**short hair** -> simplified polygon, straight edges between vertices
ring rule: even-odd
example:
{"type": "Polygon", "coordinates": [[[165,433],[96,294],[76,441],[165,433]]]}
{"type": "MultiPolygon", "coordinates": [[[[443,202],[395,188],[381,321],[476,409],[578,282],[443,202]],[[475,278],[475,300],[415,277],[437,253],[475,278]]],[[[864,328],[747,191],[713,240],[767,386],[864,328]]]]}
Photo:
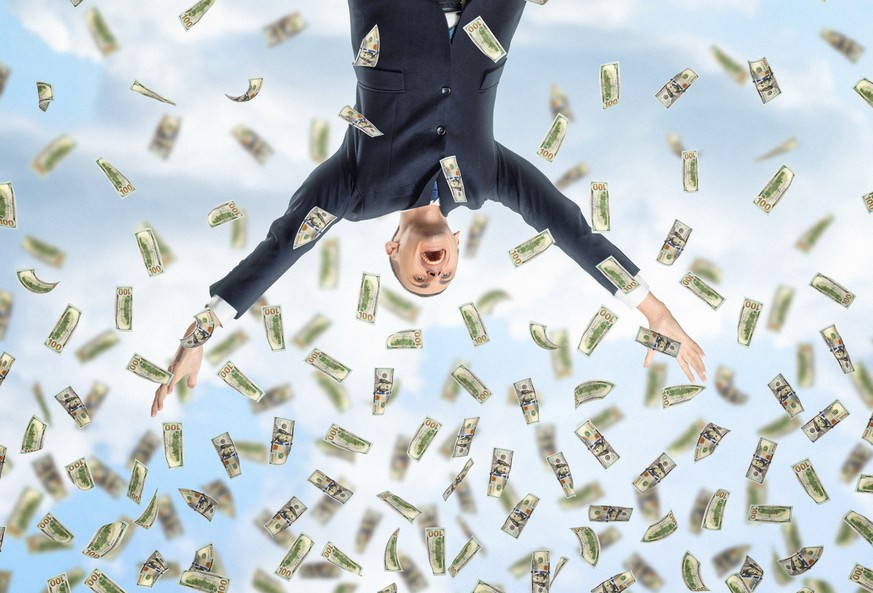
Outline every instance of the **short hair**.
{"type": "MultiPolygon", "coordinates": [[[[429,294],[423,294],[415,292],[411,290],[401,282],[398,273],[398,266],[394,258],[390,254],[388,257],[390,266],[398,282],[406,291],[416,296],[424,298],[436,296],[443,293],[448,286],[448,285],[440,292],[429,294]]],[[[390,240],[395,241],[399,230],[399,224],[390,240]]]]}

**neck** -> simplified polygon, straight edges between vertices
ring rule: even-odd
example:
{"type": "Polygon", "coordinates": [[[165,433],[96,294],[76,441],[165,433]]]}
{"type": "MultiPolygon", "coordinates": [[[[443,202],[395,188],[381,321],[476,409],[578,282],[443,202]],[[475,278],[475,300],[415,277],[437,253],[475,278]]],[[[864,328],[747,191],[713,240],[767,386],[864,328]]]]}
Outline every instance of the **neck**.
{"type": "Polygon", "coordinates": [[[434,203],[403,211],[400,213],[399,231],[402,234],[405,229],[412,227],[431,227],[435,225],[447,225],[446,219],[439,207],[439,202],[434,203]]]}

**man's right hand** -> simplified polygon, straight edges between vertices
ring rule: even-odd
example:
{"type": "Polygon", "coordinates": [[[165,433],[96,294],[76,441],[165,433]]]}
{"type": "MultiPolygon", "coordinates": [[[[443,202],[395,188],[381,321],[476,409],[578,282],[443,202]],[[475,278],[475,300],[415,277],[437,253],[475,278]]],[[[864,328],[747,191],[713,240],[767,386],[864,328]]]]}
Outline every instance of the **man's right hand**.
{"type": "MultiPolygon", "coordinates": [[[[187,387],[192,388],[196,387],[197,378],[203,358],[203,347],[185,348],[179,346],[172,362],[167,369],[173,373],[173,377],[168,385],[160,385],[155,394],[151,409],[151,416],[155,417],[163,407],[163,402],[167,395],[172,393],[174,385],[187,376],[187,387]]],[[[196,325],[192,324],[186,331],[184,335],[189,334],[196,325]]]]}

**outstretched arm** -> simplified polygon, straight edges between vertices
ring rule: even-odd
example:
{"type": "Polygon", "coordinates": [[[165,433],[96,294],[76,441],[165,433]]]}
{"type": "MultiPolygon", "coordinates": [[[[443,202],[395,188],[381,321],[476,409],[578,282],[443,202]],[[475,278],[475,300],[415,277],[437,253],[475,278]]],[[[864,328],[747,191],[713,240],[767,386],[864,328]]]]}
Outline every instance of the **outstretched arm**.
{"type": "MultiPolygon", "coordinates": [[[[706,380],[705,367],[701,359],[703,351],[683,330],[664,303],[655,297],[639,274],[639,268],[603,235],[592,232],[578,205],[561,193],[544,174],[528,161],[498,143],[497,147],[498,161],[497,200],[522,216],[524,220],[538,231],[548,228],[558,246],[601,285],[629,307],[637,307],[647,319],[649,328],[682,343],[677,361],[689,380],[694,383],[693,369],[702,380],[706,380]],[[615,287],[596,265],[612,255],[634,278],[640,285],[626,294],[615,287]]],[[[644,360],[645,368],[650,364],[654,351],[649,349],[644,360]]]]}

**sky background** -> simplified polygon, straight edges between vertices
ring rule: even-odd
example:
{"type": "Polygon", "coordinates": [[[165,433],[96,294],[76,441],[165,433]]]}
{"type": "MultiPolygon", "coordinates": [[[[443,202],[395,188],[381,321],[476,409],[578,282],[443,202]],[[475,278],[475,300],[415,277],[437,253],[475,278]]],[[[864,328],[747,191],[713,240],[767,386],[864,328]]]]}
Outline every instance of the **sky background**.
{"type": "MultiPolygon", "coordinates": [[[[797,430],[781,438],[765,483],[769,504],[792,505],[803,545],[824,545],[824,557],[808,574],[844,592],[854,562],[870,563],[868,543],[834,544],[843,515],[850,509],[873,514],[873,500],[839,479],[841,465],[862,435],[871,412],[828,351],[818,331],[835,322],[854,362],[873,366],[873,279],[868,271],[873,235],[861,196],[873,190],[873,111],[851,88],[873,70],[869,51],[854,65],[818,36],[827,27],[873,47],[867,28],[873,9],[860,2],[674,2],[556,0],[526,7],[498,91],[494,137],[555,179],[581,160],[591,174],[565,191],[589,217],[588,181],[609,182],[613,230],[607,236],[640,266],[642,275],[706,353],[708,388],[693,401],[667,410],[643,407],[645,350],[632,339],[645,317],[619,303],[555,247],[516,270],[506,252],[536,232],[507,208],[486,203],[487,228],[475,259],[462,259],[457,278],[442,296],[417,302],[422,311],[413,324],[380,307],[374,326],[354,320],[361,272],[380,273],[384,286],[399,292],[382,249],[397,223],[396,215],[330,228],[342,254],[339,285],[331,291],[318,289],[318,254],[306,256],[265,294],[269,303],[282,305],[288,349],[271,353],[260,321],[247,313],[229,326],[250,338],[231,358],[262,389],[290,382],[295,398],[275,410],[252,416],[249,402],[224,384],[205,360],[190,404],[171,397],[157,419],[148,415],[155,386],[124,370],[133,352],[165,365],[185,327],[208,299],[208,289],[254,247],[314,166],[307,152],[311,118],[330,121],[331,152],[338,147],[347,126],[335,113],[355,99],[346,3],[220,1],[187,33],[177,18],[187,3],[85,1],[77,8],[62,0],[9,0],[0,5],[0,62],[13,70],[0,99],[0,180],[13,180],[18,206],[18,229],[0,229],[0,289],[14,293],[11,322],[0,347],[17,358],[0,391],[0,443],[10,450],[0,484],[0,525],[26,484],[43,491],[30,464],[51,453],[69,492],[61,501],[45,497],[27,533],[50,511],[76,534],[70,550],[29,556],[24,540],[7,535],[0,556],[0,569],[13,572],[9,593],[35,593],[62,570],[99,568],[133,592],[139,565],[155,549],[186,569],[198,547],[213,542],[236,591],[247,591],[258,566],[272,574],[285,552],[252,519],[296,496],[312,510],[323,496],[305,481],[314,468],[353,484],[354,497],[323,527],[306,513],[290,530],[315,539],[311,562],[330,540],[364,566],[363,576],[320,581],[295,577],[283,591],[325,591],[344,581],[373,592],[403,578],[382,570],[384,543],[400,527],[399,546],[425,575],[430,591],[470,591],[478,578],[511,591],[528,591],[527,577],[513,579],[506,567],[538,548],[570,559],[553,590],[588,590],[618,572],[631,553],[639,552],[664,579],[663,591],[681,591],[680,560],[687,549],[700,559],[709,589],[722,588],[710,558],[725,548],[745,543],[765,571],[764,591],[797,591],[802,577],[779,589],[770,556],[789,556],[781,526],[747,524],[746,471],[762,426],[785,414],[766,385],[779,372],[797,388],[796,345],[814,345],[815,385],[798,389],[804,423],[838,397],[851,415],[815,444],[797,430]],[[506,404],[512,383],[529,376],[541,396],[541,423],[553,425],[578,487],[597,480],[605,494],[594,503],[636,507],[630,522],[616,525],[622,536],[592,569],[580,557],[571,528],[589,524],[586,507],[560,508],[561,488],[536,448],[536,425],[526,426],[517,404],[506,404]],[[97,489],[80,493],[64,476],[63,465],[94,454],[127,480],[129,454],[145,430],[160,434],[162,421],[183,422],[186,466],[169,471],[159,448],[151,460],[142,506],[97,489]],[[673,509],[680,529],[661,543],[639,543],[647,525],[630,482],[698,418],[731,429],[714,455],[695,464],[691,449],[673,457],[678,466],[659,487],[660,517],[673,509]],[[461,514],[486,548],[456,578],[431,576],[419,521],[410,525],[374,496],[387,488],[421,508],[434,504],[447,534],[447,563],[466,541],[454,517],[461,514]],[[140,513],[154,489],[172,497],[185,534],[167,542],[157,524],[149,532],[133,526],[124,551],[113,561],[94,561],[79,553],[100,525],[140,513]],[[243,475],[229,482],[209,439],[228,430],[235,440],[269,442],[273,414],[296,420],[295,444],[287,465],[275,467],[242,460],[243,475]],[[343,385],[354,404],[344,414],[333,409],[290,337],[319,311],[334,321],[315,345],[354,369],[343,385]],[[517,541],[500,531],[507,510],[485,494],[492,447],[516,451],[509,483],[519,498],[532,492],[542,501],[517,541]],[[467,460],[444,458],[437,449],[470,416],[481,416],[468,477],[478,512],[460,513],[456,495],[443,503],[440,494],[467,460]],[[96,360],[80,365],[74,350],[114,324],[115,286],[134,286],[133,331],[96,360]],[[709,52],[714,43],[740,64],[766,56],[783,93],[765,106],[750,83],[734,83],[709,52]],[[443,423],[435,443],[400,482],[390,479],[389,464],[397,434],[412,436],[427,415],[443,423]],[[237,519],[218,514],[210,524],[185,506],[177,488],[197,488],[219,477],[230,485],[237,519]],[[602,432],[622,458],[605,471],[572,432],[611,405],[621,409],[625,419],[602,432]],[[548,163],[534,154],[550,124],[549,87],[562,85],[575,116],[556,161],[548,163]],[[96,379],[112,387],[90,426],[80,430],[51,397],[69,385],[84,397],[96,379]],[[697,257],[718,263],[725,303],[714,312],[678,283],[697,257]],[[567,331],[573,354],[573,375],[557,380],[549,357],[529,337],[530,320],[567,331]],[[731,491],[723,530],[694,535],[687,525],[699,489],[731,491]],[[148,277],[132,235],[143,220],[151,224],[177,257],[161,276],[148,277]],[[457,308],[496,288],[512,295],[483,318],[491,342],[473,348],[457,308]],[[327,456],[314,444],[334,422],[374,442],[370,453],[351,462],[327,456]],[[440,398],[443,382],[458,360],[465,360],[495,394],[482,406],[463,392],[454,403],[440,398]],[[205,215],[227,199],[248,211],[246,249],[231,249],[229,225],[210,229],[205,215]],[[42,416],[30,389],[41,384],[52,416],[42,453],[17,453],[30,415],[42,416]],[[589,359],[574,349],[583,330],[602,304],[621,319],[589,359]],[[383,417],[370,416],[373,367],[393,367],[401,389],[383,417]],[[682,192],[681,162],[666,146],[669,132],[700,153],[700,192],[682,192]],[[782,163],[797,174],[790,189],[768,216],[751,202],[782,163]],[[685,254],[670,268],[654,261],[664,238],[677,217],[694,229],[685,254]],[[43,146],[64,133],[76,140],[76,149],[43,179],[29,165],[43,146]],[[42,344],[68,302],[84,312],[63,354],[52,353],[42,344]],[[283,45],[267,48],[262,26],[298,10],[308,27],[283,45]],[[736,325],[744,296],[764,302],[764,312],[749,349],[736,343],[736,325]],[[810,458],[832,499],[817,506],[793,477],[791,464],[810,458]],[[181,131],[168,161],[147,150],[162,115],[182,117],[181,131]],[[86,29],[85,11],[98,7],[121,48],[102,58],[86,29]],[[276,152],[262,167],[229,134],[239,123],[254,129],[276,152]],[[602,111],[598,86],[600,63],[621,64],[620,104],[602,111]],[[807,286],[817,271],[834,278],[858,296],[847,310],[807,286]],[[652,95],[685,67],[700,77],[668,111],[652,95]],[[58,246],[68,254],[62,268],[51,268],[20,249],[27,234],[58,246]],[[785,326],[777,333],[765,326],[779,284],[796,289],[785,326]],[[596,378],[617,385],[605,399],[573,408],[573,386],[596,378]],[[731,369],[748,402],[736,406],[718,396],[713,381],[720,364],[731,369]],[[131,180],[137,192],[121,201],[94,161],[105,157],[131,180]],[[385,337],[410,326],[423,329],[423,350],[386,351],[385,337]],[[355,553],[354,538],[366,508],[383,514],[366,552],[355,553]],[[810,254],[793,246],[804,230],[829,213],[835,220],[810,254]],[[59,286],[48,295],[29,294],[14,277],[24,267],[59,286]],[[264,77],[264,89],[250,104],[230,102],[254,77],[264,77]],[[754,158],[793,136],[800,142],[794,152],[758,163],[754,158]],[[44,114],[37,107],[35,80],[53,83],[55,100],[44,114]],[[174,108],[128,90],[134,79],[178,103],[174,108]]],[[[448,220],[464,241],[474,212],[457,208],[448,220]]],[[[687,382],[674,360],[657,355],[668,367],[668,386],[687,382]]]]}

